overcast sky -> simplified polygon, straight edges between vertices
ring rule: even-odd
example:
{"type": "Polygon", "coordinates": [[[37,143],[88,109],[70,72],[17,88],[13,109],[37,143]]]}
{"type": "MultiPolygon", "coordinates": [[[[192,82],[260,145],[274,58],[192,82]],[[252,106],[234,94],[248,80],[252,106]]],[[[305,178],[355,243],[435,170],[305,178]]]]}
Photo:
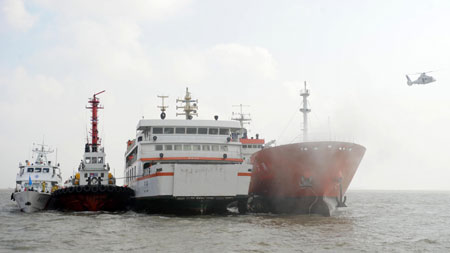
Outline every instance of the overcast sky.
{"type": "Polygon", "coordinates": [[[450,1],[346,1],[184,1],[180,0],[140,1],[100,1],[0,0],[0,155],[1,167],[0,188],[13,187],[19,163],[31,158],[31,144],[43,142],[57,149],[64,180],[76,169],[82,156],[90,114],[85,108],[89,97],[97,91],[106,90],[100,97],[105,109],[100,112],[100,135],[103,139],[108,161],[118,177],[123,175],[126,140],[133,139],[139,118],[159,118],[157,94],[169,95],[168,118],[175,118],[175,99],[184,95],[186,86],[199,101],[199,119],[212,119],[216,113],[222,119],[230,119],[235,104],[246,104],[253,121],[249,127],[252,135],[258,133],[268,141],[276,138],[278,145],[301,141],[302,116],[298,110],[301,104],[300,90],[305,79],[311,91],[310,129],[313,138],[353,141],[366,147],[367,151],[349,189],[413,189],[450,190],[450,87],[450,1]],[[424,86],[407,86],[405,74],[432,70],[437,82],[424,86]]]}

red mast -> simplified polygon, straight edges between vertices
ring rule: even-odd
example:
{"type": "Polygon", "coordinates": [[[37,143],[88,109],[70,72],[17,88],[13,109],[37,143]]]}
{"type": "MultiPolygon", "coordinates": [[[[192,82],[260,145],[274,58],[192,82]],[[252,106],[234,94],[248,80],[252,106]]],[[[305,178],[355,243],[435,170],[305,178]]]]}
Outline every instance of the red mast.
{"type": "Polygon", "coordinates": [[[91,133],[92,135],[92,142],[91,144],[92,148],[92,152],[96,152],[100,141],[98,135],[98,131],[97,127],[98,125],[98,121],[97,110],[99,109],[103,109],[103,107],[99,106],[99,100],[96,96],[106,91],[104,90],[102,91],[97,93],[93,95],[93,98],[89,99],[90,107],[85,107],[88,109],[92,109],[92,119],[91,117],[92,125],[91,133]]]}

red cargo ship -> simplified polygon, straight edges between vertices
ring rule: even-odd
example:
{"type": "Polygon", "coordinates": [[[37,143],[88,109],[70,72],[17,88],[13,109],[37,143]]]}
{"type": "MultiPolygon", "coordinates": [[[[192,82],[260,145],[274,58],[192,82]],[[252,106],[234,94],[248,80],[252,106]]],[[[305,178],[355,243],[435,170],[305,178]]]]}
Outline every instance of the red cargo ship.
{"type": "Polygon", "coordinates": [[[307,113],[311,112],[307,107],[307,98],[310,94],[306,87],[301,94],[303,98],[303,107],[300,111],[304,114],[304,142],[266,148],[252,155],[253,168],[249,191],[249,211],[258,212],[309,214],[320,214],[329,217],[337,207],[345,207],[345,193],[361,161],[366,149],[362,146],[354,143],[329,141],[307,142],[307,113]]]}

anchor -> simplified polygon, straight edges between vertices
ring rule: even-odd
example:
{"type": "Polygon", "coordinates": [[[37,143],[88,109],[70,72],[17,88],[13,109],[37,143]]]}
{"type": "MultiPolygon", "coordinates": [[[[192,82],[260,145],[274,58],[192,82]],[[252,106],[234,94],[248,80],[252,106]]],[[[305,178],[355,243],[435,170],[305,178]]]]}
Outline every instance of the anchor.
{"type": "Polygon", "coordinates": [[[346,201],[346,196],[343,196],[342,183],[342,178],[340,178],[338,179],[339,183],[339,188],[340,192],[339,197],[340,198],[336,197],[337,203],[337,207],[347,207],[345,203],[346,201]]]}

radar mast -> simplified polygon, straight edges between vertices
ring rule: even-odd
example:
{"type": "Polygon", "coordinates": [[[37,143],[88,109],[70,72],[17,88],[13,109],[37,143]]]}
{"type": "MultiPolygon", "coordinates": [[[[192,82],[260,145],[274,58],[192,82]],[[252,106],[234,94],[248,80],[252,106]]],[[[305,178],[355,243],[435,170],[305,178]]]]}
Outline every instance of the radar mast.
{"type": "Polygon", "coordinates": [[[310,94],[308,89],[306,87],[306,81],[304,81],[304,88],[302,91],[301,89],[300,96],[304,97],[303,98],[303,106],[300,110],[303,114],[303,130],[302,128],[303,134],[303,140],[304,142],[308,141],[308,119],[307,114],[312,111],[308,107],[308,101],[307,99],[310,94]]]}
{"type": "Polygon", "coordinates": [[[156,107],[160,108],[161,112],[160,117],[164,120],[166,116],[166,112],[165,114],[166,109],[170,106],[164,104],[164,99],[168,98],[170,96],[161,95],[157,95],[157,97],[162,99],[162,105],[156,107]]]}
{"type": "Polygon", "coordinates": [[[239,107],[241,111],[237,112],[232,112],[233,117],[230,119],[235,120],[240,122],[241,129],[240,132],[242,138],[247,138],[246,133],[244,136],[244,125],[246,124],[250,124],[251,118],[250,119],[250,114],[244,114],[243,111],[243,107],[250,107],[249,105],[245,105],[242,104],[238,105],[233,105],[233,107],[239,107]]]}
{"type": "Polygon", "coordinates": [[[176,116],[183,115],[185,115],[187,121],[188,120],[192,120],[193,116],[198,116],[197,109],[198,111],[198,105],[197,107],[198,100],[193,100],[191,96],[191,94],[188,90],[188,87],[186,87],[186,93],[184,99],[177,99],[176,102],[179,103],[180,101],[181,105],[182,106],[176,106],[176,109],[183,109],[184,113],[176,113],[176,116]]]}

